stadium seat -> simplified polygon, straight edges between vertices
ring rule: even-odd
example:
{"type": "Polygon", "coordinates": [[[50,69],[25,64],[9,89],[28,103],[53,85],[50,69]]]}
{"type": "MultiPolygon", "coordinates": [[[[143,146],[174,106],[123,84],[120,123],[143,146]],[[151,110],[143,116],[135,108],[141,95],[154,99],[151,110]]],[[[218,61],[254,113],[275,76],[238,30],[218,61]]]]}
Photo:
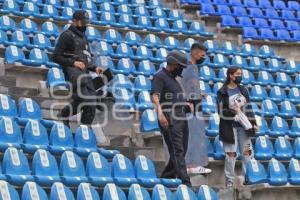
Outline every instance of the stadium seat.
{"type": "Polygon", "coordinates": [[[0,133],[1,131],[0,138],[0,151],[3,152],[9,147],[21,148],[20,147],[20,146],[22,143],[22,135],[21,130],[19,126],[15,121],[14,118],[6,117],[4,117],[4,116],[0,118],[0,133]]]}
{"type": "Polygon", "coordinates": [[[117,31],[114,29],[109,29],[105,31],[104,36],[104,40],[109,43],[111,44],[114,43],[120,43],[122,40],[121,34],[117,31]]]}
{"type": "Polygon", "coordinates": [[[127,75],[135,69],[135,68],[130,59],[129,58],[133,57],[133,53],[132,49],[128,45],[124,43],[120,43],[117,47],[116,53],[112,54],[111,56],[116,59],[120,59],[118,63],[118,67],[115,73],[123,73],[127,75]]]}
{"type": "Polygon", "coordinates": [[[51,37],[51,36],[56,38],[57,36],[58,38],[59,32],[60,34],[58,27],[55,23],[48,21],[47,21],[43,23],[41,29],[41,33],[49,37],[51,37]]]}
{"type": "Polygon", "coordinates": [[[27,153],[29,153],[33,154],[36,150],[40,149],[44,149],[47,150],[48,148],[49,143],[47,130],[39,121],[35,120],[31,120],[27,122],[23,132],[23,144],[21,144],[22,149],[27,153]]]}
{"type": "Polygon", "coordinates": [[[222,54],[218,54],[220,53],[216,54],[215,54],[213,58],[213,63],[211,63],[207,64],[211,67],[218,68],[228,67],[229,66],[229,62],[227,58],[228,57],[226,57],[222,54]]]}
{"type": "Polygon", "coordinates": [[[241,6],[233,6],[232,8],[233,10],[232,15],[238,17],[247,17],[248,15],[248,14],[245,8],[241,6]]]}
{"type": "Polygon", "coordinates": [[[16,25],[14,20],[8,16],[6,15],[4,15],[0,17],[0,29],[4,31],[14,31],[16,29],[16,25]]]}
{"type": "Polygon", "coordinates": [[[218,81],[224,82],[226,80],[227,72],[227,68],[222,68],[218,73],[218,78],[215,79],[218,81]]]}
{"type": "Polygon", "coordinates": [[[273,86],[270,91],[270,99],[275,102],[279,102],[283,101],[286,97],[286,94],[284,90],[278,86],[273,86]]]}
{"type": "Polygon", "coordinates": [[[288,172],[288,182],[293,185],[300,185],[300,165],[299,160],[292,158],[290,162],[289,161],[288,172]]]}
{"type": "Polygon", "coordinates": [[[190,32],[187,27],[186,23],[182,20],[177,20],[173,22],[172,25],[172,31],[175,31],[182,34],[188,35],[192,35],[196,34],[194,32],[190,32]]]}
{"type": "Polygon", "coordinates": [[[157,116],[156,112],[154,110],[148,109],[144,111],[143,112],[141,120],[141,131],[144,132],[149,132],[158,131],[160,130],[159,127],[157,116]]]}
{"type": "Polygon", "coordinates": [[[150,109],[154,109],[154,106],[151,100],[150,93],[147,91],[143,91],[139,93],[138,97],[138,101],[136,105],[136,110],[145,111],[143,110],[150,109]]]}
{"type": "Polygon", "coordinates": [[[87,39],[89,42],[96,41],[100,41],[101,37],[100,33],[96,28],[89,26],[88,26],[85,32],[85,34],[87,38],[87,39]]]}
{"type": "Polygon", "coordinates": [[[132,58],[140,61],[145,60],[149,60],[149,58],[152,62],[153,60],[153,56],[152,51],[145,46],[143,45],[142,45],[138,47],[136,51],[136,56],[135,56],[132,58]]]}
{"type": "Polygon", "coordinates": [[[158,49],[157,49],[155,57],[151,60],[156,63],[161,63],[165,61],[168,53],[166,49],[164,48],[160,48],[158,49]]]}
{"type": "Polygon", "coordinates": [[[140,93],[138,92],[146,91],[150,91],[151,89],[151,81],[147,77],[140,75],[138,75],[135,79],[134,84],[134,88],[135,92],[140,93]]]}
{"type": "Polygon", "coordinates": [[[237,55],[233,57],[231,63],[232,66],[237,66],[242,68],[246,68],[247,70],[248,65],[246,59],[240,56],[241,55],[237,55]]]}
{"type": "Polygon", "coordinates": [[[254,114],[259,115],[261,114],[261,112],[256,103],[254,102],[252,102],[250,103],[254,114]]]}
{"type": "Polygon", "coordinates": [[[153,34],[147,34],[144,40],[145,45],[144,43],[144,45],[149,48],[158,48],[162,47],[162,43],[160,38],[157,36],[153,34]]]}
{"type": "Polygon", "coordinates": [[[231,15],[232,14],[230,8],[226,5],[216,5],[218,15],[231,15]]]}
{"type": "Polygon", "coordinates": [[[291,41],[296,41],[296,42],[300,41],[300,31],[298,30],[294,31],[291,31],[291,41]]]}
{"type": "Polygon", "coordinates": [[[268,125],[265,119],[258,115],[255,115],[256,122],[258,127],[259,127],[260,130],[255,134],[258,136],[263,136],[267,134],[269,129],[268,126],[268,125]]]}
{"type": "Polygon", "coordinates": [[[57,155],[58,154],[62,154],[64,151],[69,150],[69,151],[72,150],[74,145],[73,138],[71,130],[67,126],[60,122],[54,124],[51,129],[49,140],[50,145],[49,146],[49,151],[53,154],[57,155]]]}
{"type": "Polygon", "coordinates": [[[254,27],[259,28],[269,28],[269,25],[267,20],[263,18],[256,18],[252,19],[254,20],[254,27]]]}
{"type": "Polygon", "coordinates": [[[39,33],[37,34],[33,37],[33,42],[32,47],[35,48],[46,49],[51,52],[54,51],[54,47],[51,44],[49,38],[44,36],[43,34],[39,33]]]}
{"type": "Polygon", "coordinates": [[[269,135],[272,137],[284,136],[288,133],[289,129],[287,122],[283,119],[281,117],[275,116],[272,121],[270,131],[269,130],[269,135]]]}
{"type": "Polygon", "coordinates": [[[215,73],[213,69],[206,66],[204,66],[200,68],[199,72],[199,76],[200,80],[208,81],[211,80],[215,80],[216,78],[216,77],[215,73]]]}
{"type": "Polygon", "coordinates": [[[279,116],[281,116],[283,118],[290,118],[298,116],[296,108],[294,104],[287,100],[280,102],[280,109],[279,116]]]}
{"type": "Polygon", "coordinates": [[[53,67],[59,67],[59,65],[53,62],[49,61],[49,59],[46,52],[45,51],[40,49],[41,48],[32,48],[34,49],[30,50],[29,57],[28,59],[23,59],[22,62],[25,66],[26,65],[33,67],[44,67],[46,66],[50,68],[53,67]]]}
{"type": "MultiPolygon", "coordinates": [[[[237,22],[238,26],[243,27],[251,28],[253,29],[248,29],[250,30],[254,29],[254,30],[256,29],[252,28],[253,27],[253,23],[251,19],[248,17],[237,17],[237,22]]],[[[249,33],[254,31],[248,31],[249,33]]],[[[256,34],[257,36],[257,33],[256,34]]]]}
{"type": "Polygon", "coordinates": [[[286,28],[282,20],[278,19],[272,19],[268,20],[270,21],[270,27],[273,29],[286,29],[286,28]]]}
{"type": "Polygon", "coordinates": [[[183,13],[182,13],[178,10],[176,9],[172,10],[174,9],[170,10],[170,11],[168,15],[168,20],[170,21],[183,20],[184,18],[183,13]]]}
{"type": "Polygon", "coordinates": [[[137,183],[137,179],[135,178],[134,171],[131,161],[128,158],[121,154],[118,154],[114,156],[112,163],[112,176],[115,184],[116,184],[123,187],[125,186],[126,187],[130,186],[132,184],[137,183]]]}
{"type": "Polygon", "coordinates": [[[288,60],[283,69],[281,69],[282,71],[287,73],[288,74],[293,74],[300,71],[300,65],[293,60],[288,60]]]}
{"type": "Polygon", "coordinates": [[[4,94],[0,94],[0,116],[16,117],[18,115],[16,105],[14,100],[8,95],[4,94]]]}
{"type": "Polygon", "coordinates": [[[197,199],[195,194],[191,188],[187,187],[188,186],[181,184],[183,185],[178,186],[176,192],[176,198],[177,200],[184,199],[196,200],[197,199]]]}
{"type": "Polygon", "coordinates": [[[267,183],[267,174],[263,165],[258,161],[254,159],[251,159],[251,160],[247,162],[246,167],[245,181],[249,184],[267,183]]]}
{"type": "Polygon", "coordinates": [[[292,85],[293,87],[297,87],[298,88],[300,84],[300,74],[295,73],[297,74],[295,74],[294,83],[292,85]]]}
{"type": "Polygon", "coordinates": [[[257,39],[259,38],[258,33],[256,29],[252,27],[243,27],[243,38],[246,39],[257,39]]]}
{"type": "Polygon", "coordinates": [[[274,151],[273,146],[270,140],[268,139],[264,136],[260,136],[256,138],[255,147],[255,158],[258,160],[270,160],[272,158],[274,151]]]}
{"type": "Polygon", "coordinates": [[[277,40],[286,41],[290,41],[292,40],[290,35],[288,31],[286,30],[275,30],[275,33],[277,37],[277,40]]]}
{"type": "Polygon", "coordinates": [[[125,40],[124,42],[129,45],[131,46],[135,46],[133,45],[137,46],[141,44],[142,40],[141,41],[141,36],[135,32],[131,31],[127,32],[125,36],[125,40]]]}
{"type": "Polygon", "coordinates": [[[62,183],[58,182],[56,182],[52,185],[50,195],[50,200],[60,200],[61,198],[69,200],[75,200],[74,196],[71,190],[62,183]]]}
{"type": "Polygon", "coordinates": [[[210,200],[208,199],[214,200],[218,200],[218,196],[216,192],[213,189],[206,185],[201,185],[198,192],[198,200],[210,200]]]}
{"type": "Polygon", "coordinates": [[[167,50],[178,49],[180,47],[180,43],[179,40],[178,40],[172,36],[169,36],[165,38],[164,42],[165,48],[169,49],[167,50]]]}
{"type": "Polygon", "coordinates": [[[293,150],[291,144],[288,140],[283,137],[278,137],[275,142],[274,149],[275,150],[274,153],[275,158],[279,160],[290,160],[293,154],[293,150]]]}
{"type": "Polygon", "coordinates": [[[125,88],[117,88],[114,93],[115,101],[115,105],[119,107],[120,109],[129,110],[134,110],[134,107],[136,103],[134,95],[134,93],[130,91],[125,88]]]}
{"type": "Polygon", "coordinates": [[[7,178],[8,182],[14,185],[24,185],[25,182],[30,181],[34,181],[33,176],[30,175],[30,171],[28,161],[26,157],[23,152],[20,151],[13,147],[9,147],[4,153],[2,166],[3,174],[5,174],[7,178]]]}
{"type": "Polygon", "coordinates": [[[153,63],[148,60],[144,60],[140,62],[139,61],[138,70],[133,72],[135,76],[136,75],[142,75],[147,76],[147,77],[155,74],[156,72],[155,65],[154,67],[153,63]]]}
{"type": "Polygon", "coordinates": [[[292,84],[292,81],[289,75],[288,75],[283,72],[278,72],[276,78],[276,82],[275,84],[281,87],[286,87],[292,84]]]}
{"type": "Polygon", "coordinates": [[[206,135],[210,137],[216,137],[219,133],[219,121],[220,123],[219,115],[216,113],[210,115],[208,128],[206,128],[206,135]]]}
{"type": "MultiPolygon", "coordinates": [[[[18,30],[19,31],[15,31],[12,33],[10,41],[6,38],[7,40],[3,42],[5,45],[5,46],[9,45],[13,45],[18,47],[19,48],[27,47],[25,48],[30,49],[33,47],[30,43],[30,41],[28,35],[24,33],[23,32],[18,30]]],[[[6,34],[5,35],[6,37],[6,34]]]]}
{"type": "MultiPolygon", "coordinates": [[[[35,16],[39,17],[37,18],[45,19],[49,19],[53,20],[54,19],[58,19],[59,17],[58,10],[55,5],[48,4],[44,4],[42,7],[42,11],[41,14],[35,16]]],[[[55,1],[59,3],[61,2],[57,1],[55,1]]]]}
{"type": "Polygon", "coordinates": [[[113,180],[111,176],[111,170],[108,162],[105,157],[104,157],[100,154],[96,152],[91,152],[88,157],[87,159],[86,170],[86,174],[90,183],[95,186],[104,186],[108,183],[113,183],[113,180]]]}
{"type": "Polygon", "coordinates": [[[77,194],[77,198],[75,199],[80,200],[84,200],[88,199],[95,200],[100,200],[100,198],[97,190],[92,186],[88,183],[80,183],[80,185],[78,187],[77,194]]]}
{"type": "Polygon", "coordinates": [[[224,27],[230,28],[232,27],[236,27],[238,26],[236,21],[234,17],[230,15],[222,15],[221,18],[221,25],[224,27]]]}
{"type": "Polygon", "coordinates": [[[250,100],[253,101],[262,101],[268,97],[268,95],[264,87],[262,87],[259,85],[255,85],[253,86],[252,86],[250,94],[250,100]]]}
{"type": "Polygon", "coordinates": [[[233,55],[237,54],[237,46],[231,42],[227,41],[223,43],[220,51],[222,54],[229,55],[233,55]]]}
{"type": "Polygon", "coordinates": [[[170,200],[174,200],[173,195],[169,188],[166,187],[161,184],[157,184],[153,189],[152,196],[152,200],[163,200],[161,199],[170,200]]]}
{"type": "Polygon", "coordinates": [[[283,8],[283,10],[287,8],[285,2],[280,0],[276,0],[274,1],[273,2],[273,8],[277,9],[278,10],[282,10],[283,8]]]}
{"type": "Polygon", "coordinates": [[[22,50],[16,46],[12,45],[8,46],[5,50],[5,62],[8,64],[20,64],[24,61],[25,57],[25,56],[22,50]]]}
{"type": "Polygon", "coordinates": [[[256,18],[264,18],[264,16],[262,10],[263,9],[252,7],[250,7],[249,10],[249,17],[256,18]]]}
{"type": "Polygon", "coordinates": [[[193,21],[190,25],[189,32],[192,33],[198,34],[202,36],[209,37],[213,37],[214,33],[213,32],[209,32],[205,30],[205,28],[204,24],[201,23],[197,21],[193,21]]]}
{"type": "Polygon", "coordinates": [[[242,0],[229,0],[228,3],[228,5],[235,6],[242,6],[243,5],[241,1],[242,0]]]}
{"type": "Polygon", "coordinates": [[[49,70],[47,76],[47,86],[50,88],[61,86],[68,87],[68,85],[66,81],[65,82],[65,77],[63,71],[60,69],[55,67],[50,69],[49,70]]]}
{"type": "MultiPolygon", "coordinates": [[[[101,53],[101,55],[104,56],[112,56],[114,54],[113,49],[111,45],[104,41],[99,41],[101,42],[96,42],[95,47],[95,49],[93,51],[99,54],[100,51],[101,53]]],[[[113,72],[113,70],[115,68],[111,68],[113,72]]]]}
{"type": "Polygon", "coordinates": [[[149,194],[147,190],[139,185],[140,184],[132,184],[129,189],[128,196],[128,200],[138,200],[140,199],[149,200],[151,199],[149,194]]]}
{"type": "Polygon", "coordinates": [[[1,30],[0,31],[0,46],[3,47],[5,46],[3,45],[7,45],[8,40],[6,32],[5,32],[1,30]]]}
{"type": "Polygon", "coordinates": [[[22,199],[26,200],[43,199],[48,199],[47,192],[46,194],[45,190],[34,182],[25,182],[27,183],[23,186],[22,195],[22,199]]]}
{"type": "Polygon", "coordinates": [[[97,24],[104,26],[109,26],[116,27],[117,25],[116,19],[114,14],[110,12],[101,12],[100,19],[100,20],[97,24]]]}
{"type": "Polygon", "coordinates": [[[6,0],[3,2],[2,9],[0,9],[0,11],[4,14],[11,14],[9,13],[13,14],[18,15],[20,14],[20,8],[18,3],[12,0],[6,0]]]}
{"type": "Polygon", "coordinates": [[[79,156],[73,152],[71,151],[66,151],[62,154],[60,164],[60,173],[62,182],[66,185],[71,186],[77,186],[82,182],[87,182],[87,180],[88,180],[86,176],[83,162],[79,156]]]}
{"type": "Polygon", "coordinates": [[[112,183],[107,184],[105,187],[104,187],[102,200],[110,200],[114,199],[125,200],[127,199],[124,192],[123,192],[121,188],[120,188],[114,184],[112,183]]]}
{"type": "Polygon", "coordinates": [[[260,34],[259,35],[259,39],[268,40],[276,40],[274,33],[271,29],[267,28],[260,28],[258,29],[260,34]]]}
{"type": "Polygon", "coordinates": [[[285,185],[286,185],[287,181],[287,173],[285,168],[283,164],[277,160],[273,158],[269,161],[268,168],[268,181],[270,185],[278,186],[285,185]]]}
{"type": "Polygon", "coordinates": [[[282,10],[281,15],[282,18],[286,20],[295,20],[296,18],[294,12],[295,11],[286,10],[282,10]]]}
{"type": "Polygon", "coordinates": [[[216,41],[211,40],[207,40],[202,44],[208,49],[207,52],[210,53],[214,53],[218,51],[219,49],[217,44],[216,41]]]}
{"type": "Polygon", "coordinates": [[[158,19],[157,19],[154,24],[154,27],[148,27],[148,31],[149,30],[153,32],[163,32],[170,33],[174,33],[176,32],[172,30],[171,31],[170,26],[166,19],[162,18],[158,19]]]}
{"type": "Polygon", "coordinates": [[[300,8],[300,6],[298,2],[296,1],[288,1],[287,4],[288,2],[288,7],[287,5],[288,9],[293,10],[299,10],[300,8]]]}
{"type": "Polygon", "coordinates": [[[264,9],[273,8],[273,6],[272,6],[270,1],[268,0],[264,0],[262,1],[258,1],[258,5],[259,7],[264,9]]]}
{"type": "Polygon", "coordinates": [[[264,58],[276,58],[280,60],[281,60],[283,59],[275,55],[274,49],[266,45],[262,45],[264,46],[261,46],[258,53],[259,55],[259,57],[264,58]]]}
{"type": "Polygon", "coordinates": [[[296,159],[300,159],[300,139],[298,136],[294,141],[293,147],[294,153],[293,155],[296,159]]]}
{"type": "Polygon", "coordinates": [[[208,83],[209,82],[205,82],[202,80],[199,81],[200,89],[203,93],[209,94],[213,96],[214,94],[212,92],[211,88],[208,83]]]}
{"type": "Polygon", "coordinates": [[[117,89],[122,88],[130,89],[130,91],[133,87],[133,84],[132,83],[127,76],[126,76],[122,74],[117,74],[114,76],[113,83],[113,88],[117,89]]]}
{"type": "Polygon", "coordinates": [[[245,84],[255,84],[255,79],[253,73],[248,71],[249,70],[243,69],[242,72],[243,72],[242,75],[243,78],[242,83],[245,84]]]}
{"type": "Polygon", "coordinates": [[[140,155],[136,157],[134,165],[135,176],[137,179],[139,184],[144,187],[151,188],[149,187],[154,187],[155,185],[160,183],[160,179],[158,179],[156,174],[155,167],[152,161],[144,156],[142,155],[140,155]]]}
{"type": "Polygon", "coordinates": [[[114,6],[108,2],[104,2],[100,4],[100,10],[98,11],[105,12],[106,12],[114,14],[115,12],[114,6]]]}
{"type": "Polygon", "coordinates": [[[18,191],[9,183],[5,181],[1,180],[0,181],[0,185],[1,189],[0,191],[1,197],[3,200],[6,198],[4,197],[8,197],[8,198],[17,200],[20,199],[19,196],[18,191]],[[2,198],[3,196],[4,198],[2,198]]]}
{"type": "Polygon", "coordinates": [[[152,18],[156,19],[159,18],[166,18],[167,16],[165,12],[162,8],[158,7],[156,8],[152,11],[152,18]]]}
{"type": "Polygon", "coordinates": [[[274,84],[274,80],[271,74],[266,71],[259,71],[257,79],[257,84],[259,84],[263,86],[272,85],[274,84]]]}
{"type": "Polygon", "coordinates": [[[147,8],[143,6],[139,5],[139,7],[138,5],[134,11],[134,16],[144,16],[149,17],[149,12],[147,8]]]}
{"type": "Polygon", "coordinates": [[[206,137],[206,141],[207,149],[208,157],[213,158],[214,156],[214,148],[208,137],[206,137]]]}
{"type": "Polygon", "coordinates": [[[300,30],[300,26],[298,22],[296,21],[290,20],[286,20],[286,26],[288,30],[300,30]]]}
{"type": "Polygon", "coordinates": [[[240,52],[239,53],[242,57],[255,56],[257,54],[254,46],[248,43],[246,43],[242,45],[241,48],[240,52]]]}
{"type": "Polygon", "coordinates": [[[216,111],[216,103],[215,99],[211,96],[208,95],[207,97],[202,99],[202,109],[203,113],[208,114],[215,113],[216,111]]]}
{"type": "Polygon", "coordinates": [[[219,140],[219,136],[216,136],[214,142],[214,159],[217,160],[223,160],[225,157],[225,153],[223,147],[223,142],[219,140]]]}
{"type": "Polygon", "coordinates": [[[268,68],[266,68],[266,71],[273,72],[278,72],[282,67],[282,62],[274,58],[273,58],[271,59],[270,59],[268,64],[268,68]]]}
{"type": "Polygon", "coordinates": [[[296,104],[300,102],[300,97],[299,93],[300,93],[299,89],[295,87],[294,87],[290,88],[290,90],[288,96],[289,100],[293,103],[296,104]]]}
{"type": "Polygon", "coordinates": [[[271,19],[280,19],[280,17],[278,13],[275,9],[266,9],[265,12],[265,17],[271,19]]]}
{"type": "Polygon", "coordinates": [[[288,133],[289,137],[294,138],[300,137],[300,118],[298,118],[294,117],[292,123],[290,131],[288,133]]]}
{"type": "MultiPolygon", "coordinates": [[[[89,1],[83,1],[82,5],[81,6],[82,9],[85,10],[97,11],[97,7],[95,3],[93,1],[87,0],[89,1]]],[[[118,13],[121,13],[121,10],[118,9],[118,13]]]]}
{"type": "MultiPolygon", "coordinates": [[[[74,10],[72,8],[68,7],[64,7],[60,16],[59,15],[55,16],[54,17],[55,20],[62,21],[67,21],[72,20],[73,14],[74,14],[74,10]]],[[[92,16],[91,16],[90,12],[89,15],[91,20],[94,17],[92,16]]]]}
{"type": "Polygon", "coordinates": [[[125,14],[132,15],[132,10],[128,5],[124,4],[121,4],[118,6],[117,13],[121,14],[125,14]]]}
{"type": "Polygon", "coordinates": [[[74,152],[80,156],[82,156],[87,157],[90,153],[91,152],[96,152],[97,150],[97,143],[95,134],[92,129],[85,125],[81,125],[77,127],[74,139],[74,152]]]}

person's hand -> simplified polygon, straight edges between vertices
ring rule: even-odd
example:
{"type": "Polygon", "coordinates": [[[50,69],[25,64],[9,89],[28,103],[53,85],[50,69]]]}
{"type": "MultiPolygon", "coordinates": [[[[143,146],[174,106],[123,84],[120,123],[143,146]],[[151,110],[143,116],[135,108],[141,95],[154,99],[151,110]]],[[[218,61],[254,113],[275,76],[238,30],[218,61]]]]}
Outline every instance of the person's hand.
{"type": "Polygon", "coordinates": [[[242,110],[239,109],[241,108],[237,106],[232,109],[237,113],[238,113],[242,110]]]}
{"type": "Polygon", "coordinates": [[[74,64],[75,67],[81,69],[81,70],[85,69],[85,64],[83,62],[79,61],[75,61],[74,64]]]}
{"type": "Polygon", "coordinates": [[[190,103],[188,103],[189,108],[191,113],[194,113],[194,104],[190,103]]]}
{"type": "Polygon", "coordinates": [[[260,128],[258,126],[254,125],[253,127],[256,132],[259,132],[260,130],[260,128]]]}
{"type": "Polygon", "coordinates": [[[167,120],[165,116],[163,115],[165,114],[160,114],[159,117],[159,122],[161,126],[165,129],[167,129],[169,125],[167,120]]]}
{"type": "Polygon", "coordinates": [[[98,75],[103,72],[103,69],[101,67],[97,67],[95,70],[95,71],[98,75]]]}

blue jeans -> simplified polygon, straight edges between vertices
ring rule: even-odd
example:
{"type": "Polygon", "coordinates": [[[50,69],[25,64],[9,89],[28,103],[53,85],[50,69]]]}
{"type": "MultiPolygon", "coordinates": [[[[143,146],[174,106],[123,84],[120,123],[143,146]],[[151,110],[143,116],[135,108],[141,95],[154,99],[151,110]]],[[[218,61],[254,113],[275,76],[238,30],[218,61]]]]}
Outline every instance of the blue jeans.
{"type": "Polygon", "coordinates": [[[246,170],[246,164],[253,156],[253,149],[250,137],[246,134],[244,128],[242,127],[234,127],[233,130],[235,139],[235,143],[233,144],[228,143],[224,142],[223,144],[225,153],[225,163],[224,170],[227,183],[228,182],[234,183],[235,173],[235,165],[237,156],[237,149],[239,148],[241,153],[243,170],[244,174],[245,174],[246,170]],[[236,156],[235,157],[231,157],[226,153],[229,153],[230,152],[235,152],[236,156]],[[250,155],[245,155],[243,151],[247,151],[250,150],[250,155]]]}

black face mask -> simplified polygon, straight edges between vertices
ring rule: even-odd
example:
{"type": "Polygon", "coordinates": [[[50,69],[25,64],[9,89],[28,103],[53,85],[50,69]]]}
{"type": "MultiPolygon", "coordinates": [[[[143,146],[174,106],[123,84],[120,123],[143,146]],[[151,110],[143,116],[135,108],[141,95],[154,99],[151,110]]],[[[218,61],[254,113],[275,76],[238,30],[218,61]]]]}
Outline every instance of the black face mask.
{"type": "Polygon", "coordinates": [[[242,76],[235,76],[235,80],[233,81],[237,84],[240,84],[242,81],[242,76]]]}
{"type": "Polygon", "coordinates": [[[201,65],[205,60],[204,56],[203,58],[201,58],[197,60],[196,59],[196,64],[199,65],[201,65]]]}
{"type": "Polygon", "coordinates": [[[181,76],[183,69],[182,67],[178,66],[177,66],[174,71],[171,72],[171,73],[175,79],[177,76],[181,76]]]}
{"type": "Polygon", "coordinates": [[[81,32],[85,33],[86,29],[86,26],[76,26],[77,29],[81,32]]]}

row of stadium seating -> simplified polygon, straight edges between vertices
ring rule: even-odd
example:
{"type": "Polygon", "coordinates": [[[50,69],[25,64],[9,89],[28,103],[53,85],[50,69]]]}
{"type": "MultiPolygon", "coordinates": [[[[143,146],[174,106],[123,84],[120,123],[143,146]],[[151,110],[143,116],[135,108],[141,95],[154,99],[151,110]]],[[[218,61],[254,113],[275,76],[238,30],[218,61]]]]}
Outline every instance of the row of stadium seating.
{"type": "Polygon", "coordinates": [[[50,195],[48,195],[44,189],[40,186],[34,182],[28,181],[23,187],[21,196],[13,186],[5,181],[0,181],[1,193],[4,196],[10,199],[20,200],[20,196],[22,200],[29,199],[40,199],[47,200],[49,196],[51,200],[60,200],[62,199],[75,200],[74,194],[76,194],[76,200],[83,200],[87,199],[94,200],[101,200],[99,199],[108,200],[114,199],[125,200],[141,200],[139,199],[150,200],[150,199],[157,200],[161,199],[170,200],[178,199],[203,200],[217,200],[217,194],[210,188],[206,185],[202,185],[199,189],[197,196],[191,189],[184,185],[177,186],[175,197],[169,189],[160,184],[155,185],[152,192],[152,198],[150,197],[150,193],[143,187],[137,184],[133,184],[129,189],[128,194],[128,199],[124,191],[119,187],[114,184],[110,183],[105,186],[101,198],[96,188],[87,183],[82,183],[78,186],[77,193],[73,193],[72,190],[60,182],[56,182],[51,186],[50,195]]]}
{"type": "Polygon", "coordinates": [[[295,1],[289,1],[275,0],[271,1],[267,0],[257,0],[259,1],[253,0],[181,0],[179,1],[183,4],[195,4],[204,3],[218,5],[238,6],[241,6],[251,8],[260,8],[267,9],[286,10],[294,10],[296,11],[300,9],[300,5],[299,2],[295,1]]]}

